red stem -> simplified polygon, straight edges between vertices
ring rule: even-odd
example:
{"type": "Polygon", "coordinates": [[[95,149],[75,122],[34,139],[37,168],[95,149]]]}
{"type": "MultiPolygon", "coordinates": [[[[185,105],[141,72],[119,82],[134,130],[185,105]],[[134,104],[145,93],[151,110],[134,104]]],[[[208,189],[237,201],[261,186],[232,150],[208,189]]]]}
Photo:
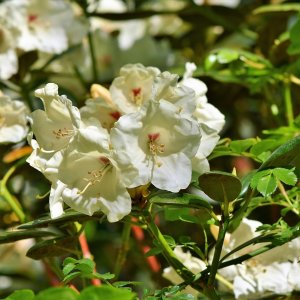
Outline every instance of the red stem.
{"type": "MultiPolygon", "coordinates": [[[[82,232],[79,237],[79,241],[83,255],[84,258],[93,259],[93,257],[90,252],[86,237],[84,232],[82,232]]],[[[91,279],[91,283],[96,286],[102,285],[101,284],[101,280],[96,278],[92,278],[94,279],[91,279]]],[[[96,271],[96,267],[95,270],[93,271],[96,271]]]]}

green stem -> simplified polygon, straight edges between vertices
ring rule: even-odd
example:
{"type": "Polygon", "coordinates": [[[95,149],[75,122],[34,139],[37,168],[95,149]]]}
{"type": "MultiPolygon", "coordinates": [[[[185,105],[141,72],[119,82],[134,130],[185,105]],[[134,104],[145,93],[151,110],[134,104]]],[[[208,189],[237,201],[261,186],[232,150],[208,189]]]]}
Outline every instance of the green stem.
{"type": "Polygon", "coordinates": [[[97,62],[95,54],[94,43],[93,39],[92,34],[90,31],[88,34],[88,40],[90,52],[91,57],[92,69],[94,81],[95,83],[98,82],[98,77],[97,62]]]}
{"type": "Polygon", "coordinates": [[[291,84],[289,80],[287,79],[288,80],[284,81],[284,98],[285,104],[286,116],[288,124],[288,126],[292,126],[294,121],[294,116],[292,103],[291,90],[291,84]]]}
{"type": "Polygon", "coordinates": [[[7,171],[3,178],[0,182],[0,192],[1,194],[5,199],[8,203],[19,219],[21,223],[25,222],[26,218],[26,216],[22,209],[22,207],[18,200],[10,193],[6,186],[8,180],[13,173],[14,173],[18,166],[24,164],[26,158],[25,158],[21,160],[20,160],[7,171]]]}
{"type": "Polygon", "coordinates": [[[181,276],[185,281],[192,282],[194,279],[194,274],[187,269],[179,260],[167,242],[157,226],[156,225],[152,219],[151,215],[145,222],[147,224],[147,228],[150,233],[160,245],[163,251],[162,251],[164,256],[169,264],[173,267],[180,277],[181,276]]]}
{"type": "Polygon", "coordinates": [[[129,243],[131,228],[131,223],[129,222],[125,222],[123,229],[122,236],[122,242],[121,246],[119,250],[118,256],[116,262],[114,273],[117,279],[119,277],[121,269],[124,264],[126,257],[126,255],[129,249],[129,243]]]}
{"type": "Polygon", "coordinates": [[[218,236],[215,248],[213,259],[210,270],[210,273],[208,281],[208,286],[213,286],[215,281],[215,279],[219,265],[219,262],[223,246],[225,236],[229,222],[229,218],[226,218],[224,222],[220,221],[219,230],[218,236]]]}
{"type": "Polygon", "coordinates": [[[16,198],[12,196],[8,190],[5,185],[4,186],[2,180],[0,186],[1,195],[3,196],[19,219],[21,223],[24,223],[26,219],[25,213],[24,213],[20,204],[16,198]]]}

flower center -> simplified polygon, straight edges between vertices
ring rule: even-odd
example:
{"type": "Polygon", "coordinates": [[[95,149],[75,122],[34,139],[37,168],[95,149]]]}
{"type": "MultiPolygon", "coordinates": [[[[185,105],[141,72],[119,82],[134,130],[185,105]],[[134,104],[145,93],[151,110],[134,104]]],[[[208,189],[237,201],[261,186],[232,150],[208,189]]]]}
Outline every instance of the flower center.
{"type": "Polygon", "coordinates": [[[142,103],[143,98],[142,95],[142,90],[139,86],[138,88],[134,88],[131,90],[134,103],[135,102],[139,107],[142,103]]]}
{"type": "Polygon", "coordinates": [[[106,173],[112,169],[112,166],[109,160],[105,157],[101,157],[103,156],[99,157],[99,160],[102,165],[102,168],[94,170],[88,171],[87,173],[88,175],[89,176],[82,179],[87,182],[87,183],[84,188],[76,193],[81,194],[85,193],[88,188],[96,184],[97,183],[101,182],[106,173]]]}
{"type": "Polygon", "coordinates": [[[28,22],[28,23],[32,23],[39,17],[37,15],[33,14],[29,14],[27,18],[28,22]]]}
{"type": "Polygon", "coordinates": [[[117,111],[109,113],[110,116],[117,121],[121,116],[120,112],[117,111]]]}
{"type": "Polygon", "coordinates": [[[56,130],[58,131],[53,130],[52,132],[55,136],[57,140],[58,139],[72,136],[74,134],[74,130],[65,128],[61,129],[56,130]]]}
{"type": "Polygon", "coordinates": [[[165,144],[159,143],[160,135],[160,133],[149,133],[148,136],[148,140],[149,150],[154,159],[155,164],[159,167],[163,164],[157,160],[158,153],[159,154],[160,154],[164,153],[165,149],[165,144]]]}

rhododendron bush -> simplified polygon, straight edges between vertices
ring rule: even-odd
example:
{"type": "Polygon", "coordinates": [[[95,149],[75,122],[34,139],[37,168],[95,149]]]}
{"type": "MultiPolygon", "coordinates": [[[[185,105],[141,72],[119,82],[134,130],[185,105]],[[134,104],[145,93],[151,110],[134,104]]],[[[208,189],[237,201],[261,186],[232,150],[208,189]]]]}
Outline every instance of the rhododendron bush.
{"type": "Polygon", "coordinates": [[[0,197],[0,297],[7,300],[22,299],[139,299],[149,300],[160,299],[190,300],[203,299],[298,299],[300,294],[300,199],[299,182],[300,158],[299,37],[300,31],[299,4],[288,1],[218,0],[198,1],[44,0],[8,0],[0,2],[0,139],[1,164],[0,197]]]}

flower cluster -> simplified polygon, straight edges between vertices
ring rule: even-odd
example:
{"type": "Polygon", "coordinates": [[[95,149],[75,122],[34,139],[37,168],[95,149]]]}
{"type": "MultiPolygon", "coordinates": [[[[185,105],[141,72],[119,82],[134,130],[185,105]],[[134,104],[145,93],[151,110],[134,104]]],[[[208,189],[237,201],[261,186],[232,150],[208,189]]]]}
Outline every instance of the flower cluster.
{"type": "Polygon", "coordinates": [[[28,160],[31,165],[40,171],[51,181],[50,206],[51,216],[56,217],[62,215],[64,202],[75,210],[90,215],[100,210],[106,214],[110,222],[118,221],[131,211],[131,200],[126,188],[133,188],[151,183],[159,189],[175,192],[187,188],[191,181],[192,170],[201,173],[208,170],[207,155],[212,151],[218,140],[218,134],[224,123],[224,116],[214,107],[208,103],[205,94],[207,89],[203,82],[191,77],[190,64],[182,82],[178,80],[178,76],[155,68],[138,64],[124,66],[120,72],[120,76],[113,81],[109,91],[95,84],[92,88],[93,99],[89,99],[81,109],[76,108],[66,96],[59,96],[57,85],[49,83],[45,88],[37,90],[35,94],[43,100],[45,110],[36,110],[31,115],[32,132],[29,139],[34,150],[28,160]]]}
{"type": "Polygon", "coordinates": [[[57,54],[69,48],[70,45],[78,43],[87,32],[87,26],[83,21],[75,17],[75,14],[70,3],[64,0],[60,1],[52,0],[12,0],[8,1],[3,1],[0,5],[0,66],[0,79],[7,79],[18,72],[18,55],[19,51],[29,51],[36,50],[47,53],[57,54]]]}
{"type": "MultiPolygon", "coordinates": [[[[219,290],[227,291],[230,285],[236,299],[240,300],[253,299],[258,299],[276,294],[281,295],[289,294],[293,291],[300,291],[300,281],[298,275],[300,271],[299,255],[300,243],[300,238],[296,238],[290,242],[249,259],[240,264],[232,265],[218,270],[219,277],[223,278],[219,286],[219,290]]],[[[222,257],[244,243],[259,235],[256,229],[263,224],[258,221],[244,218],[239,227],[231,234],[227,234],[222,253],[222,257]]],[[[188,252],[183,252],[181,248],[177,246],[174,250],[174,252],[183,264],[196,274],[204,270],[206,266],[204,262],[198,258],[194,257],[188,252]]],[[[174,284],[179,284],[184,281],[175,271],[172,267],[164,268],[163,276],[174,284]]],[[[263,246],[260,244],[252,244],[230,255],[226,260],[230,260],[241,256],[256,250],[263,246]]],[[[199,293],[188,285],[186,292],[195,295],[199,293]]],[[[212,257],[213,249],[209,256],[212,257]]]]}

